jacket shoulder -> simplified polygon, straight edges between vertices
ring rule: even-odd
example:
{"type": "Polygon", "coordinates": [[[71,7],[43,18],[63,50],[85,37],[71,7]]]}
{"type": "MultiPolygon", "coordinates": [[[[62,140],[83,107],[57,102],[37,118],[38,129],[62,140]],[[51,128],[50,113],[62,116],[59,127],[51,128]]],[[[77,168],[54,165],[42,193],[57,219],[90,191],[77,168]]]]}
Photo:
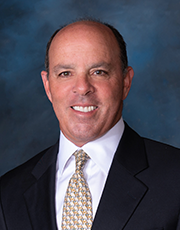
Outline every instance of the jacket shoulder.
{"type": "Polygon", "coordinates": [[[142,138],[144,139],[145,146],[147,153],[151,153],[150,152],[154,154],[155,155],[163,155],[165,157],[170,157],[172,158],[176,156],[178,158],[180,158],[180,149],[170,145],[160,142],[146,138],[142,138]]]}
{"type": "Polygon", "coordinates": [[[56,150],[57,148],[57,142],[56,144],[44,150],[37,154],[33,157],[24,163],[9,171],[2,176],[1,177],[1,187],[8,187],[10,184],[11,186],[13,185],[15,186],[22,183],[25,179],[25,177],[27,181],[27,178],[32,179],[33,177],[31,173],[36,167],[37,164],[43,164],[47,165],[48,163],[48,157],[50,158],[51,157],[50,154],[56,146],[56,150]],[[48,154],[49,156],[47,156],[48,154]]]}

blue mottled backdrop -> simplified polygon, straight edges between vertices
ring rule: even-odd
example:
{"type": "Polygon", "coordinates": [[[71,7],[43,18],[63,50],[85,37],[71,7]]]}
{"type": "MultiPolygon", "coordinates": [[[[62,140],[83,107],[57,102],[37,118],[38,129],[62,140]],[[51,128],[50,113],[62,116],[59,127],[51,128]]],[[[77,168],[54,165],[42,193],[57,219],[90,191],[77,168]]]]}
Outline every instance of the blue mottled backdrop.
{"type": "Polygon", "coordinates": [[[135,69],[135,75],[130,93],[124,104],[124,109],[123,116],[126,121],[143,136],[167,143],[180,148],[180,0],[158,0],[154,1],[144,0],[88,0],[33,0],[29,1],[19,0],[0,0],[0,28],[1,32],[0,37],[0,175],[12,168],[22,163],[43,149],[54,143],[57,139],[59,134],[58,123],[52,110],[51,106],[46,97],[41,80],[40,72],[44,67],[45,46],[50,36],[59,26],[81,17],[88,16],[94,17],[110,23],[116,27],[123,35],[127,43],[129,63],[135,69]]]}

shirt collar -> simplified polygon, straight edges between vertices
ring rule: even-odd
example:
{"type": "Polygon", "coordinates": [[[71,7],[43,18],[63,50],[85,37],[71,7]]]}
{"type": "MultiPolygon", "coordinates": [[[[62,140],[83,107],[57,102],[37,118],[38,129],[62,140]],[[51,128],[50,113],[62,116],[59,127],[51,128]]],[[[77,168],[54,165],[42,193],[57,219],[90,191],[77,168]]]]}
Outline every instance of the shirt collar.
{"type": "MultiPolygon", "coordinates": [[[[91,142],[89,142],[80,148],[82,149],[88,154],[92,161],[94,161],[105,174],[106,175],[108,174],[113,158],[124,130],[124,123],[122,117],[106,134],[99,138],[91,142]]],[[[57,168],[59,171],[60,175],[62,174],[65,166],[72,155],[76,150],[81,149],[71,142],[64,136],[62,132],[60,134],[59,145],[59,149],[57,163],[57,168]]]]}

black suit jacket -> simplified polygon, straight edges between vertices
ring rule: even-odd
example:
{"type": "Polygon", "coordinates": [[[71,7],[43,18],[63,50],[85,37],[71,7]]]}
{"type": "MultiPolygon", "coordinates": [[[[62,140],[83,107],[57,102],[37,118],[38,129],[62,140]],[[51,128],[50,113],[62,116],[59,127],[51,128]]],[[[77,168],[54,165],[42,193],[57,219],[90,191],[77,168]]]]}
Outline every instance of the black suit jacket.
{"type": "MultiPolygon", "coordinates": [[[[172,230],[176,229],[180,230],[180,225],[178,221],[180,209],[180,150],[170,146],[143,138],[126,125],[125,129],[112,163],[105,186],[91,230],[159,230],[172,230]]],[[[0,193],[0,230],[57,230],[55,212],[55,184],[56,160],[58,149],[58,142],[55,145],[39,154],[24,164],[6,174],[1,178],[0,193]]]]}

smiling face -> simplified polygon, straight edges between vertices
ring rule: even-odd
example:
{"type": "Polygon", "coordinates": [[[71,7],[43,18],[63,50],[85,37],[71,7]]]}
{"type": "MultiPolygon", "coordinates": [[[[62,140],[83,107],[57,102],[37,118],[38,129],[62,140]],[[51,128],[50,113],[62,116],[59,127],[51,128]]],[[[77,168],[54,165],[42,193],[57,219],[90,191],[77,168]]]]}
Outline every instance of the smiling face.
{"type": "Polygon", "coordinates": [[[99,23],[93,22],[76,22],[64,28],[54,37],[49,50],[49,75],[47,78],[47,72],[43,71],[41,73],[46,93],[53,106],[56,115],[59,121],[60,129],[67,138],[76,145],[80,147],[86,143],[94,140],[102,136],[118,122],[122,113],[123,101],[126,97],[129,91],[133,75],[133,71],[131,67],[127,67],[127,72],[123,75],[121,68],[120,55],[120,51],[116,40],[111,30],[107,27],[99,23]]]}

